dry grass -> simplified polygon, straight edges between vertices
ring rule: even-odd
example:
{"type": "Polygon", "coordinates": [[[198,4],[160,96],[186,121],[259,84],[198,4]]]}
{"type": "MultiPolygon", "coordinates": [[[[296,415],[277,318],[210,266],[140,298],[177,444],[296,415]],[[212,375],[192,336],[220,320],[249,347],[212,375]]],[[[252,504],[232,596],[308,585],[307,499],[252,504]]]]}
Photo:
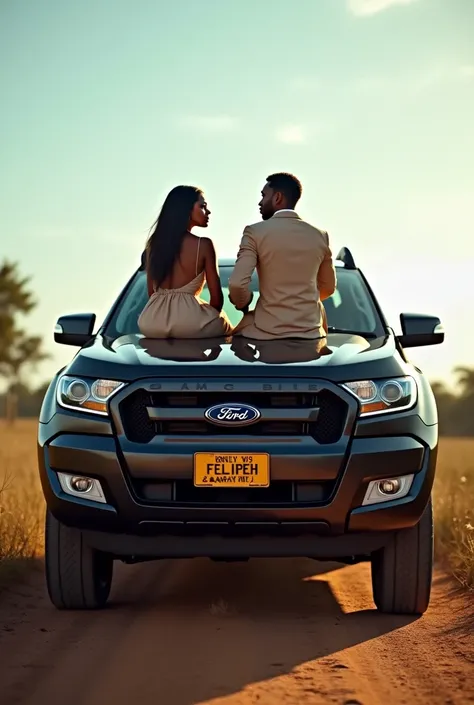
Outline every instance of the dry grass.
{"type": "MultiPolygon", "coordinates": [[[[0,421],[0,567],[23,563],[43,553],[43,527],[44,505],[37,469],[36,448],[36,420],[20,420],[12,428],[0,421]]],[[[436,556],[465,587],[474,588],[474,440],[443,439],[440,444],[438,467],[434,493],[436,530],[436,556]]],[[[221,612],[222,605],[216,609],[221,612]]]]}
{"type": "Polygon", "coordinates": [[[435,544],[436,556],[453,574],[463,586],[474,589],[474,439],[446,439],[442,438],[440,444],[434,495],[435,529],[435,544]]]}
{"type": "Polygon", "coordinates": [[[0,563],[2,583],[9,577],[16,574],[35,558],[43,554],[43,531],[44,503],[37,469],[36,442],[36,422],[31,420],[20,420],[12,426],[0,421],[0,563]]]}

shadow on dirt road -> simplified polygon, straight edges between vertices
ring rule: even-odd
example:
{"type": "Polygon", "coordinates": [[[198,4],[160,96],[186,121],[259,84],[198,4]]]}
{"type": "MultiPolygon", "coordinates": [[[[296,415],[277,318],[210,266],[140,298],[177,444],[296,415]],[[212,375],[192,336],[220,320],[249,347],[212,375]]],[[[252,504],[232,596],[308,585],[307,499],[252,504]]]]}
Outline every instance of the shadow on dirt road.
{"type": "Polygon", "coordinates": [[[257,560],[244,564],[218,564],[203,560],[149,563],[131,567],[119,565],[109,608],[97,613],[56,612],[45,597],[43,581],[22,598],[36,607],[30,609],[0,637],[0,670],[5,705],[33,705],[45,698],[49,705],[84,705],[125,704],[195,705],[221,699],[227,703],[266,703],[295,702],[347,702],[356,695],[353,688],[381,664],[364,663],[365,674],[358,672],[358,662],[350,659],[354,647],[382,638],[415,622],[412,618],[381,615],[372,607],[366,573],[353,586],[354,596],[341,605],[332,584],[344,584],[344,571],[363,569],[359,566],[348,569],[336,564],[321,564],[308,560],[257,560]]]}

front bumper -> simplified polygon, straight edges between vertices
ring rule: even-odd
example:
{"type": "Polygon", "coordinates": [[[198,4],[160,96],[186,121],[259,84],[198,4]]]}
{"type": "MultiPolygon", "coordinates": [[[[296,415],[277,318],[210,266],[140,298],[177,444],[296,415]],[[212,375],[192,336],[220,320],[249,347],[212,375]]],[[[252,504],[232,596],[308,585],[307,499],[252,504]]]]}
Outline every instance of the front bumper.
{"type": "MultiPolygon", "coordinates": [[[[87,540],[94,546],[124,557],[259,556],[291,556],[300,555],[327,558],[368,554],[386,543],[392,531],[412,526],[417,523],[430,496],[436,466],[438,435],[438,425],[425,425],[415,409],[406,413],[359,420],[354,426],[343,467],[334,473],[333,450],[331,445],[319,447],[310,473],[306,464],[296,471],[296,479],[329,485],[330,491],[324,500],[237,505],[193,504],[177,501],[151,501],[137,495],[135,479],[126,470],[121,448],[108,419],[83,418],[81,414],[59,410],[47,423],[39,423],[38,458],[43,491],[49,509],[58,520],[67,525],[84,529],[87,540]],[[402,499],[364,507],[360,504],[370,480],[412,473],[416,476],[408,496],[402,499]],[[59,483],[56,471],[86,474],[101,481],[108,504],[99,504],[64,494],[59,483]]],[[[295,481],[294,458],[291,445],[277,449],[278,479],[295,481]]],[[[174,465],[175,477],[192,479],[192,451],[187,466],[181,456],[174,465]]]]}

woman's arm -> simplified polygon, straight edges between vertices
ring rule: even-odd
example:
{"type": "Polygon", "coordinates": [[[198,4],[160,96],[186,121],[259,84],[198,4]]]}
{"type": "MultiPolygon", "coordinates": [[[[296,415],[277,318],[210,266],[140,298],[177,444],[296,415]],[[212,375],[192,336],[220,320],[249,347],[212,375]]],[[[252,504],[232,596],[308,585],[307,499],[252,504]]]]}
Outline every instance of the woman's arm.
{"type": "Polygon", "coordinates": [[[204,244],[204,267],[207,284],[210,294],[210,305],[216,309],[220,313],[223,307],[224,299],[219,274],[216,254],[212,240],[208,238],[202,238],[202,244],[204,244]]]}

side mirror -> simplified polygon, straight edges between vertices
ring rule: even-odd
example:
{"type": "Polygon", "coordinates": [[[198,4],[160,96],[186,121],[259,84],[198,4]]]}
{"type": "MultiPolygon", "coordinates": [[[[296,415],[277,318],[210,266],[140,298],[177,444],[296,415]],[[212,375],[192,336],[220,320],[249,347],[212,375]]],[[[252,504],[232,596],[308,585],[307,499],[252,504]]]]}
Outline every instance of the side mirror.
{"type": "Polygon", "coordinates": [[[410,347],[417,347],[440,344],[444,342],[445,333],[439,317],[420,314],[402,313],[400,319],[402,331],[402,335],[398,336],[398,340],[403,348],[410,347]]]}
{"type": "Polygon", "coordinates": [[[93,336],[93,331],[96,319],[96,314],[92,313],[85,313],[83,314],[76,314],[61,316],[57,322],[54,331],[54,338],[55,342],[61,344],[81,347],[90,341],[93,336]]]}

